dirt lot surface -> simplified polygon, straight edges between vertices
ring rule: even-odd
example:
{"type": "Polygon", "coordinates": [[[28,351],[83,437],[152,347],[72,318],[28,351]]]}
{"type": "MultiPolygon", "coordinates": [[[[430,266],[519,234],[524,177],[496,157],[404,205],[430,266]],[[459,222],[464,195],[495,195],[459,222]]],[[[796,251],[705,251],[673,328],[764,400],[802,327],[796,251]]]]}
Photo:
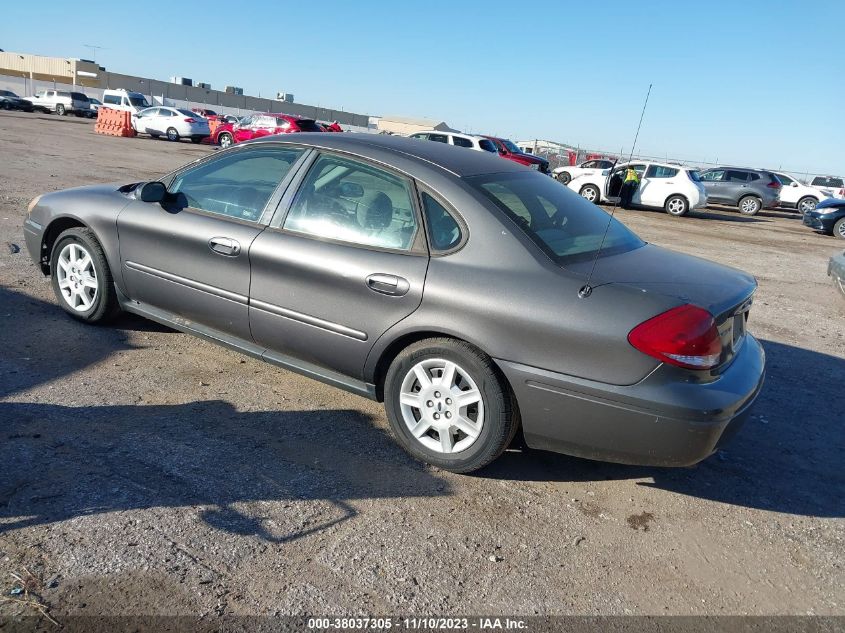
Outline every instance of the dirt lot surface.
{"type": "MultiPolygon", "coordinates": [[[[804,228],[795,214],[767,211],[752,219],[724,209],[677,219],[658,212],[619,212],[621,219],[648,241],[748,270],[760,280],[749,328],[764,343],[768,358],[767,383],[753,417],[727,449],[688,470],[627,467],[515,449],[476,476],[457,476],[415,463],[391,439],[381,406],[129,315],[106,327],[89,327],[73,321],[58,308],[49,284],[26,255],[21,227],[28,201],[39,193],[83,184],[147,179],[214,150],[208,146],[97,136],[90,121],[3,112],[0,116],[0,588],[7,597],[17,575],[33,574],[44,602],[57,619],[73,614],[187,614],[212,618],[220,614],[470,614],[845,614],[845,439],[842,388],[845,380],[845,303],[826,276],[827,259],[845,245],[804,228]]],[[[1,602],[0,615],[25,613],[21,604],[1,602]]]]}

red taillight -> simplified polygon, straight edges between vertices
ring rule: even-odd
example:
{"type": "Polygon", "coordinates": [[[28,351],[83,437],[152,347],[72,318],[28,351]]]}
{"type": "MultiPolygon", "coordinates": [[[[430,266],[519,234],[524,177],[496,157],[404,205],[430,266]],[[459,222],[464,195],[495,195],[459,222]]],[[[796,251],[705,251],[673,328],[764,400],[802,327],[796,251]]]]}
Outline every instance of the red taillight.
{"type": "Polygon", "coordinates": [[[686,304],[669,310],[642,323],[633,329],[628,336],[629,343],[638,350],[663,362],[690,369],[708,369],[718,365],[722,350],[721,340],[713,316],[707,311],[697,306],[686,304]]]}
{"type": "Polygon", "coordinates": [[[767,187],[775,189],[779,189],[782,187],[782,183],[776,180],[772,180],[774,181],[770,181],[767,185],[767,187]]]}
{"type": "Polygon", "coordinates": [[[193,118],[186,118],[185,117],[184,122],[189,123],[194,123],[195,121],[195,119],[193,118]]]}

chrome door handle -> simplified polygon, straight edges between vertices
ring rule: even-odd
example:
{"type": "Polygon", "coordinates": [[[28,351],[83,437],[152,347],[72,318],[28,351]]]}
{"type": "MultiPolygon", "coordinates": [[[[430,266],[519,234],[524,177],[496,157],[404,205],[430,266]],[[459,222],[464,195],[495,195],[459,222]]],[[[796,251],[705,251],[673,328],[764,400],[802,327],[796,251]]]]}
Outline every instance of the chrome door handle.
{"type": "Polygon", "coordinates": [[[223,237],[215,237],[210,239],[208,243],[211,250],[219,254],[233,257],[239,255],[241,251],[241,247],[238,241],[231,238],[223,237]]]}
{"type": "Polygon", "coordinates": [[[366,279],[367,286],[375,292],[382,294],[394,296],[403,296],[410,290],[410,283],[405,279],[395,275],[377,273],[369,275],[366,279]]]}

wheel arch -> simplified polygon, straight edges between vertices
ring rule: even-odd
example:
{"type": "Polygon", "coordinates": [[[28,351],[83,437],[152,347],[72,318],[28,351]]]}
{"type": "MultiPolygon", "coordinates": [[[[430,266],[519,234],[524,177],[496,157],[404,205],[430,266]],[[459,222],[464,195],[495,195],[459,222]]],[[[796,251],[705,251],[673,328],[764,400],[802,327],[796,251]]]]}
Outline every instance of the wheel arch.
{"type": "MultiPolygon", "coordinates": [[[[365,379],[372,382],[375,386],[376,399],[380,402],[384,402],[384,382],[389,368],[394,359],[407,347],[421,340],[432,338],[446,338],[469,344],[481,352],[489,356],[489,354],[478,342],[444,328],[427,328],[418,330],[406,331],[393,338],[388,342],[382,341],[377,341],[376,345],[379,349],[374,351],[368,359],[365,369],[365,379]]],[[[493,363],[496,367],[500,378],[507,387],[513,392],[509,381],[493,359],[493,363]]]]}
{"type": "Polygon", "coordinates": [[[40,257],[39,261],[41,270],[44,275],[49,275],[50,271],[50,259],[54,245],[59,236],[65,231],[71,228],[84,228],[91,230],[90,226],[81,221],[79,218],[72,216],[60,216],[52,220],[45,229],[42,236],[41,245],[40,257]]]}

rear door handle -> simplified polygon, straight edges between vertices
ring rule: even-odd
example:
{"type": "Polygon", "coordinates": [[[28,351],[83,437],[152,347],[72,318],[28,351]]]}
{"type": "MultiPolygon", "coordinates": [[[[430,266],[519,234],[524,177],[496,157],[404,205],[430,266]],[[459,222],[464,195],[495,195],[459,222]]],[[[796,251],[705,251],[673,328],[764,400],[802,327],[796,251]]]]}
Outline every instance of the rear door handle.
{"type": "Polygon", "coordinates": [[[231,238],[223,237],[214,237],[209,240],[208,244],[212,251],[222,255],[234,257],[239,255],[241,251],[241,247],[238,241],[231,238]]]}
{"type": "Polygon", "coordinates": [[[366,279],[367,286],[375,292],[382,294],[394,296],[403,296],[410,290],[410,283],[405,279],[396,275],[377,273],[369,275],[366,279]]]}

